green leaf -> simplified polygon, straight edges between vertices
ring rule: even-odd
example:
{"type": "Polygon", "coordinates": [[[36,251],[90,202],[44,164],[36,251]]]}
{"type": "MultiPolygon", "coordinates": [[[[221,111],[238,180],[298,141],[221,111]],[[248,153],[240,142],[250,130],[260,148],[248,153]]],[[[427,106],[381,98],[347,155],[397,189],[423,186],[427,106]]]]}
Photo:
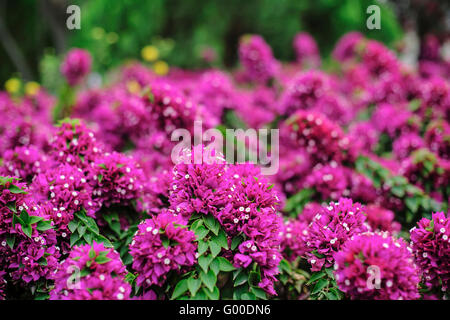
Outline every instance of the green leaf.
{"type": "Polygon", "coordinates": [[[207,228],[211,230],[215,235],[218,235],[219,230],[220,226],[219,222],[218,222],[211,214],[204,217],[203,220],[207,228]]]}
{"type": "Polygon", "coordinates": [[[200,278],[201,280],[206,286],[210,291],[214,291],[213,290],[216,285],[217,278],[216,277],[216,276],[212,270],[209,270],[207,273],[203,272],[200,273],[200,278]]]}
{"type": "Polygon", "coordinates": [[[32,236],[32,227],[31,225],[27,225],[23,226],[22,224],[22,230],[24,233],[26,235],[31,238],[32,236]]]}
{"type": "Polygon", "coordinates": [[[182,295],[188,290],[187,279],[182,279],[184,280],[179,281],[175,287],[171,298],[173,300],[177,298],[182,295]]]}
{"type": "Polygon", "coordinates": [[[27,225],[30,224],[30,216],[29,216],[27,211],[26,210],[22,210],[21,215],[20,213],[20,218],[23,222],[22,226],[23,224],[27,225]]]}
{"type": "Polygon", "coordinates": [[[198,259],[198,263],[203,270],[204,272],[208,272],[208,269],[210,264],[212,260],[212,256],[208,255],[209,256],[200,256],[198,259]]]}
{"type": "Polygon", "coordinates": [[[248,276],[246,272],[240,272],[234,281],[234,286],[236,287],[248,282],[248,276]]]}
{"type": "Polygon", "coordinates": [[[408,208],[413,212],[417,212],[417,211],[419,207],[419,200],[417,198],[413,197],[409,197],[405,199],[405,203],[408,208]]]}
{"type": "Polygon", "coordinates": [[[233,250],[237,248],[243,241],[243,238],[240,236],[236,236],[238,237],[234,237],[231,244],[231,249],[233,250]]]}
{"type": "Polygon", "coordinates": [[[12,249],[13,249],[16,237],[14,236],[16,235],[13,235],[9,234],[8,236],[7,234],[6,241],[7,245],[12,249]]]}
{"type": "Polygon", "coordinates": [[[95,250],[91,247],[88,253],[89,258],[92,259],[96,257],[96,254],[95,250]]]}
{"type": "Polygon", "coordinates": [[[326,272],[322,271],[318,272],[316,272],[311,275],[311,277],[307,283],[308,285],[318,280],[319,279],[324,278],[322,277],[326,276],[326,272]]]}
{"type": "Polygon", "coordinates": [[[14,201],[12,202],[8,202],[6,205],[9,209],[15,213],[17,213],[16,206],[16,202],[14,201]]]}
{"type": "Polygon", "coordinates": [[[165,248],[167,249],[168,248],[170,244],[170,240],[169,238],[165,236],[161,236],[161,241],[164,247],[165,248]]]}
{"type": "Polygon", "coordinates": [[[251,286],[257,287],[259,282],[261,281],[261,277],[259,273],[260,272],[252,271],[251,271],[249,275],[248,281],[251,286]]]}
{"type": "Polygon", "coordinates": [[[85,234],[87,227],[82,225],[79,225],[77,229],[78,232],[80,237],[81,237],[85,234]]]}
{"type": "Polygon", "coordinates": [[[200,255],[204,255],[203,254],[208,248],[208,243],[206,242],[200,241],[198,244],[198,252],[200,255]]]}
{"type": "Polygon", "coordinates": [[[102,235],[96,235],[95,238],[96,241],[99,242],[103,243],[105,247],[112,248],[113,248],[113,246],[111,242],[105,237],[102,235]]]}
{"type": "Polygon", "coordinates": [[[68,227],[69,229],[72,233],[76,231],[74,230],[76,230],[78,226],[78,222],[74,220],[73,220],[69,222],[68,227]]]}
{"type": "Polygon", "coordinates": [[[27,192],[21,189],[15,185],[13,184],[11,184],[9,188],[8,188],[11,193],[16,194],[27,194],[27,192]]]}
{"type": "Polygon", "coordinates": [[[70,237],[70,246],[73,247],[80,238],[78,234],[79,233],[74,232],[76,233],[72,233],[70,237]]]}
{"type": "Polygon", "coordinates": [[[218,257],[216,258],[219,262],[219,267],[221,271],[227,272],[236,270],[236,268],[232,265],[233,264],[226,259],[227,258],[222,257],[218,257]]]}
{"type": "Polygon", "coordinates": [[[38,222],[43,220],[43,218],[38,216],[30,216],[30,224],[32,225],[37,223],[38,222]]]}
{"type": "Polygon", "coordinates": [[[221,250],[221,246],[215,242],[214,241],[210,241],[209,243],[209,247],[213,256],[214,257],[215,257],[219,254],[221,250]]]}
{"type": "Polygon", "coordinates": [[[311,294],[315,294],[322,290],[324,288],[328,286],[329,285],[329,281],[325,279],[320,279],[316,284],[314,287],[314,288],[311,293],[311,294]]]}
{"type": "Polygon", "coordinates": [[[241,296],[241,300],[256,300],[256,298],[254,294],[249,292],[245,293],[244,292],[241,296]]]}
{"type": "Polygon", "coordinates": [[[216,236],[213,236],[211,239],[223,248],[227,250],[228,250],[228,246],[227,237],[224,231],[225,230],[220,229],[219,232],[220,233],[216,236]]]}
{"type": "Polygon", "coordinates": [[[39,221],[36,226],[36,229],[39,231],[45,231],[53,228],[52,224],[51,226],[51,221],[45,220],[41,221],[39,221]]]}
{"type": "Polygon", "coordinates": [[[216,275],[219,273],[220,269],[219,262],[216,257],[216,259],[213,259],[209,267],[216,275]]]}
{"type": "Polygon", "coordinates": [[[287,260],[283,259],[280,261],[279,268],[282,271],[291,272],[292,270],[291,266],[287,260]]]}
{"type": "Polygon", "coordinates": [[[265,291],[258,287],[251,287],[250,290],[256,297],[263,300],[267,300],[267,297],[265,291]]]}
{"type": "Polygon", "coordinates": [[[206,288],[202,288],[202,291],[207,295],[210,300],[219,300],[220,296],[219,288],[215,287],[214,288],[211,292],[210,290],[206,288]]]}
{"type": "Polygon", "coordinates": [[[112,260],[111,259],[105,256],[100,256],[100,255],[94,260],[99,264],[103,264],[108,262],[112,260]]]}
{"type": "Polygon", "coordinates": [[[83,239],[87,242],[85,243],[92,244],[93,239],[93,235],[90,233],[86,233],[83,235],[83,239]]]}
{"type": "Polygon", "coordinates": [[[195,234],[197,238],[197,241],[199,241],[203,239],[209,232],[204,226],[200,226],[195,230],[195,234]]]}
{"type": "Polygon", "coordinates": [[[191,294],[191,296],[195,296],[197,292],[200,287],[202,282],[200,279],[196,279],[191,277],[187,279],[187,285],[189,290],[191,294]]]}

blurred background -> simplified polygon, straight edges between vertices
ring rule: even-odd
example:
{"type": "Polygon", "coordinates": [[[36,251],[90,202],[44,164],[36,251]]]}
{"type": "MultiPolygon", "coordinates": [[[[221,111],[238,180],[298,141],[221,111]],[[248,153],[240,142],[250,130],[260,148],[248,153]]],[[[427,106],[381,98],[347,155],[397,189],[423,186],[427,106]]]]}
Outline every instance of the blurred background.
{"type": "Polygon", "coordinates": [[[237,48],[239,36],[248,33],[261,34],[272,47],[276,58],[283,61],[294,60],[292,42],[294,35],[300,31],[307,31],[317,40],[325,63],[338,38],[350,30],[360,31],[368,37],[379,40],[400,53],[419,48],[410,54],[420,56],[420,46],[407,43],[412,42],[419,44],[429,34],[434,34],[441,44],[449,39],[450,19],[449,0],[407,0],[387,1],[353,0],[244,0],[152,0],[148,1],[108,0],[89,1],[85,0],[1,0],[0,5],[0,57],[2,64],[0,71],[0,82],[3,86],[9,78],[21,78],[27,81],[38,81],[51,92],[57,89],[59,82],[59,64],[64,53],[71,47],[80,47],[90,51],[94,59],[93,69],[101,76],[106,70],[129,60],[145,60],[152,63],[159,73],[164,73],[171,66],[194,69],[210,66],[232,68],[237,65],[237,48]],[[367,7],[375,3],[381,7],[381,30],[370,30],[366,29],[367,7]],[[67,6],[77,4],[81,9],[81,30],[68,30],[66,26],[67,6]]]}

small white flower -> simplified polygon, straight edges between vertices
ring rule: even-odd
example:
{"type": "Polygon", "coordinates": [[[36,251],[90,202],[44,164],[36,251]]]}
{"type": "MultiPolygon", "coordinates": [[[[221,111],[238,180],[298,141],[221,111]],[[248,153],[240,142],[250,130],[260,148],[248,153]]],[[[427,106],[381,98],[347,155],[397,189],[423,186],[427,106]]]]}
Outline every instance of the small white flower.
{"type": "Polygon", "coordinates": [[[61,180],[64,180],[65,178],[64,174],[63,176],[62,174],[60,177],[61,180]]]}
{"type": "Polygon", "coordinates": [[[104,281],[105,279],[105,277],[102,273],[99,277],[101,281],[104,281]]]}
{"type": "Polygon", "coordinates": [[[392,287],[393,283],[391,280],[389,280],[386,282],[386,286],[389,288],[392,287]]]}
{"type": "Polygon", "coordinates": [[[152,231],[153,235],[155,235],[160,231],[157,229],[155,229],[152,231]]]}
{"type": "Polygon", "coordinates": [[[345,285],[349,286],[350,285],[350,281],[347,279],[344,281],[345,285]]]}
{"type": "Polygon", "coordinates": [[[64,231],[61,236],[62,236],[64,239],[67,235],[64,231]]]}
{"type": "Polygon", "coordinates": [[[166,265],[170,264],[170,260],[171,259],[168,258],[164,259],[164,264],[166,264],[166,265]]]}
{"type": "Polygon", "coordinates": [[[124,297],[123,293],[119,293],[117,296],[117,297],[119,300],[123,300],[124,298],[124,297]]]}
{"type": "Polygon", "coordinates": [[[233,220],[235,224],[239,222],[239,219],[236,218],[233,220]]]}
{"type": "Polygon", "coordinates": [[[251,211],[250,207],[247,207],[245,210],[247,213],[251,211]]]}
{"type": "Polygon", "coordinates": [[[445,231],[445,228],[441,228],[440,231],[441,233],[445,233],[446,229],[445,231]]]}
{"type": "Polygon", "coordinates": [[[388,243],[383,243],[383,245],[382,246],[387,249],[388,247],[389,249],[389,247],[388,243]]]}
{"type": "Polygon", "coordinates": [[[151,232],[152,230],[152,226],[151,228],[150,226],[146,228],[147,233],[148,232],[151,232]]]}
{"type": "Polygon", "coordinates": [[[314,260],[313,258],[311,261],[311,264],[315,264],[316,262],[315,258],[314,260]]]}
{"type": "Polygon", "coordinates": [[[423,258],[427,258],[428,256],[428,255],[425,251],[423,254],[423,258]]]}
{"type": "Polygon", "coordinates": [[[239,207],[239,211],[242,212],[244,211],[244,207],[240,206],[242,207],[239,207]]]}

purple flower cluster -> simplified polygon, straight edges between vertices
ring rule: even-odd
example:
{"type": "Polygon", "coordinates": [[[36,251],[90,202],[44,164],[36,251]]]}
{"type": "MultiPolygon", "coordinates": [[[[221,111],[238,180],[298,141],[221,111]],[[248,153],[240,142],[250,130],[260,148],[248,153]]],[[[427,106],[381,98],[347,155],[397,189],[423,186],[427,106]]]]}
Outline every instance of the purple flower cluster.
{"type": "Polygon", "coordinates": [[[311,70],[297,75],[287,86],[280,98],[279,109],[279,113],[283,115],[289,116],[293,114],[298,110],[307,110],[314,107],[323,96],[327,94],[327,92],[331,91],[332,85],[328,75],[321,71],[311,70]]]}
{"type": "Polygon", "coordinates": [[[264,84],[275,76],[279,68],[278,63],[273,56],[272,50],[260,35],[245,35],[240,39],[239,48],[239,58],[241,63],[244,68],[245,76],[248,80],[258,82],[264,84]]]}
{"type": "Polygon", "coordinates": [[[53,274],[57,267],[59,257],[60,257],[59,249],[56,245],[56,236],[55,232],[52,228],[52,223],[49,216],[33,200],[28,193],[29,191],[25,184],[20,182],[14,177],[2,177],[0,183],[0,270],[6,271],[11,280],[21,286],[44,279],[53,279],[53,274]]]}
{"type": "Polygon", "coordinates": [[[305,236],[306,248],[306,257],[311,266],[311,271],[320,271],[323,267],[328,268],[334,265],[334,253],[340,251],[344,243],[354,235],[369,231],[364,210],[359,203],[353,203],[352,199],[344,198],[340,198],[338,202],[332,202],[317,213],[307,230],[307,235],[305,236]]]}
{"type": "Polygon", "coordinates": [[[444,292],[448,291],[450,287],[450,219],[442,212],[437,212],[432,214],[431,219],[423,218],[419,221],[417,226],[410,231],[411,240],[411,244],[417,264],[419,265],[422,275],[422,279],[426,286],[439,288],[444,292]]]}
{"type": "Polygon", "coordinates": [[[101,243],[97,243],[94,241],[92,245],[74,246],[67,259],[62,262],[55,276],[55,286],[50,293],[50,300],[126,300],[130,298],[131,288],[130,284],[125,281],[125,277],[127,273],[126,269],[122,262],[118,253],[112,249],[106,247],[101,243]]]}
{"type": "Polygon", "coordinates": [[[334,255],[335,263],[335,277],[339,287],[346,295],[352,299],[367,300],[409,300],[419,298],[418,288],[419,280],[418,271],[411,253],[411,249],[407,245],[402,239],[396,239],[386,233],[369,233],[371,232],[353,236],[342,246],[341,250],[334,255]]]}
{"type": "Polygon", "coordinates": [[[74,86],[80,83],[84,78],[91,70],[92,59],[90,55],[86,50],[80,49],[71,49],[67,54],[61,66],[61,72],[66,79],[70,86],[74,86]]]}
{"type": "Polygon", "coordinates": [[[319,113],[300,110],[286,120],[282,126],[280,136],[289,145],[306,151],[315,163],[326,163],[333,161],[339,163],[343,161],[352,154],[350,139],[344,133],[340,127],[326,117],[319,113]]]}
{"type": "Polygon", "coordinates": [[[92,185],[92,196],[94,200],[100,202],[104,207],[109,207],[113,204],[127,205],[132,200],[138,198],[143,189],[143,173],[138,163],[132,158],[128,157],[120,153],[114,152],[112,153],[106,153],[102,156],[98,157],[93,164],[89,174],[89,180],[92,185]]]}
{"type": "Polygon", "coordinates": [[[35,176],[42,172],[45,172],[49,167],[51,162],[47,155],[42,153],[37,147],[31,145],[26,147],[17,147],[11,150],[6,150],[3,155],[3,165],[0,169],[0,175],[7,176],[15,176],[20,178],[27,182],[31,182],[35,176]]]}
{"type": "Polygon", "coordinates": [[[179,273],[194,265],[197,258],[196,251],[195,236],[194,232],[187,230],[182,218],[169,211],[162,211],[159,215],[141,222],[130,246],[130,253],[134,258],[132,266],[139,274],[136,280],[138,286],[143,286],[147,288],[153,285],[162,286],[167,278],[168,271],[175,271],[179,273]]]}
{"type": "Polygon", "coordinates": [[[297,62],[305,66],[309,66],[314,68],[318,68],[321,62],[319,50],[315,41],[313,37],[307,33],[302,32],[297,34],[294,38],[293,43],[294,50],[296,54],[297,62]]]}

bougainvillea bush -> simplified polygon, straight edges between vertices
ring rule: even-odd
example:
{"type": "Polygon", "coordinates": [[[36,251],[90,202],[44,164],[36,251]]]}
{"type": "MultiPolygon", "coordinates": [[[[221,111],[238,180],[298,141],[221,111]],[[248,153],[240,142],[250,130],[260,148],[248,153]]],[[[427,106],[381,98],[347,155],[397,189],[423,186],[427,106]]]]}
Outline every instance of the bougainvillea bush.
{"type": "Polygon", "coordinates": [[[292,39],[296,62],[280,62],[260,35],[243,35],[239,47],[240,67],[235,70],[182,70],[174,68],[162,76],[140,62],[127,63],[107,73],[103,87],[89,85],[92,57],[86,50],[74,49],[67,54],[60,69],[64,85],[59,95],[51,96],[42,86],[26,92],[0,92],[0,299],[115,299],[119,300],[166,299],[448,299],[450,287],[450,218],[447,211],[450,197],[450,90],[448,64],[442,62],[431,72],[422,73],[402,64],[392,50],[355,32],[345,35],[333,50],[334,65],[324,64],[314,38],[303,32],[292,39]],[[195,135],[195,121],[201,121],[204,129],[218,128],[227,139],[226,129],[279,129],[279,141],[273,139],[268,149],[280,149],[277,173],[266,176],[259,163],[226,161],[226,154],[243,147],[255,151],[254,140],[238,143],[235,150],[209,148],[208,143],[194,143],[172,155],[177,142],[170,138],[176,128],[195,135]]]}

